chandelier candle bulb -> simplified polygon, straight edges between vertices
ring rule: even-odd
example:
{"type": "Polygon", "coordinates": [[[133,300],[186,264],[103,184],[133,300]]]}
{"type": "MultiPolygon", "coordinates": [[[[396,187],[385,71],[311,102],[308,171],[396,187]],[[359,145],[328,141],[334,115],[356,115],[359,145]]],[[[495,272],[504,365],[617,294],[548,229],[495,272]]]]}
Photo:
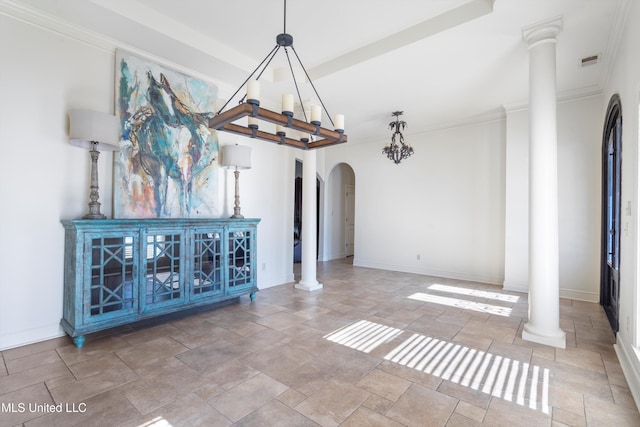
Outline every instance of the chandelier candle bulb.
{"type": "Polygon", "coordinates": [[[294,106],[294,98],[293,94],[288,94],[288,93],[282,95],[282,114],[289,115],[293,116],[294,106]]]}
{"type": "Polygon", "coordinates": [[[344,115],[342,114],[338,114],[334,116],[334,127],[336,131],[344,131],[344,115]]]}
{"type": "Polygon", "coordinates": [[[247,84],[247,102],[251,103],[260,104],[260,85],[259,81],[255,80],[249,80],[247,84]]]}
{"type": "Polygon", "coordinates": [[[310,139],[310,134],[305,132],[300,132],[300,141],[304,142],[308,142],[310,139]]]}
{"type": "Polygon", "coordinates": [[[276,134],[279,135],[286,135],[286,129],[285,127],[280,125],[276,125],[276,134]]]}
{"type": "Polygon", "coordinates": [[[322,110],[320,105],[312,105],[311,108],[311,120],[310,120],[312,124],[318,124],[318,126],[321,122],[322,110]]]}
{"type": "Polygon", "coordinates": [[[257,118],[253,117],[248,117],[248,127],[251,128],[255,128],[255,129],[259,128],[259,121],[257,118]]]}

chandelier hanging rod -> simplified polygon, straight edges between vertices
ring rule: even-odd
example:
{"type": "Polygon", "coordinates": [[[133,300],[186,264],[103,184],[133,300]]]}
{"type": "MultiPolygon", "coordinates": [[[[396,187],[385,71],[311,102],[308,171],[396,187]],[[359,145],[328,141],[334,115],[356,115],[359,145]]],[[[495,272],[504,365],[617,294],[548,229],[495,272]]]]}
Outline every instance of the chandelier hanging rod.
{"type": "MultiPolygon", "coordinates": [[[[260,78],[275,55],[281,46],[276,45],[271,51],[251,73],[238,88],[234,93],[216,113],[218,116],[225,109],[230,102],[240,91],[248,82],[251,78],[259,69],[267,60],[267,62],[265,66],[262,71],[258,74],[257,78],[260,78]]],[[[243,103],[246,97],[246,93],[239,102],[239,104],[243,103]]]]}
{"type": "MultiPolygon", "coordinates": [[[[286,0],[284,0],[284,32],[276,36],[276,45],[245,80],[242,84],[209,122],[210,128],[281,144],[291,145],[297,148],[307,149],[347,142],[347,137],[342,129],[331,130],[321,127],[321,122],[318,115],[315,119],[312,111],[312,120],[308,123],[307,114],[305,110],[298,84],[287,48],[291,47],[297,60],[321,105],[333,127],[336,127],[336,123],[331,117],[326,107],[293,45],[293,37],[286,33],[286,0]],[[284,106],[281,114],[260,107],[259,99],[246,99],[249,92],[248,84],[255,74],[257,82],[265,71],[281,47],[284,49],[298,99],[300,103],[304,121],[293,118],[293,111],[284,111],[284,106]],[[258,125],[250,120],[247,127],[231,123],[243,117],[258,118],[276,125],[276,134],[266,132],[258,130],[258,125]],[[246,84],[248,92],[240,100],[237,106],[225,112],[222,112],[246,84]],[[300,141],[286,136],[286,131],[277,127],[292,128],[302,133],[300,141]],[[323,138],[315,141],[313,136],[323,138]]],[[[344,127],[344,116],[342,116],[337,126],[344,127]]]]}

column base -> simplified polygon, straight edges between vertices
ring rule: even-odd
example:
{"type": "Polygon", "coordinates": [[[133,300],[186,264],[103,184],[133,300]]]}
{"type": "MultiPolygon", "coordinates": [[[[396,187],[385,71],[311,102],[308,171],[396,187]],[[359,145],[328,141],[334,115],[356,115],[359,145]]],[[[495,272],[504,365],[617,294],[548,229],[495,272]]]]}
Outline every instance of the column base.
{"type": "Polygon", "coordinates": [[[298,282],[295,286],[295,290],[296,289],[307,291],[313,291],[318,290],[323,288],[323,285],[315,280],[315,283],[306,283],[301,280],[302,281],[298,282]]]}
{"type": "Polygon", "coordinates": [[[549,333],[542,333],[542,331],[536,330],[529,322],[523,326],[522,339],[528,341],[546,345],[564,349],[566,348],[566,336],[565,332],[558,328],[558,329],[549,333]]]}

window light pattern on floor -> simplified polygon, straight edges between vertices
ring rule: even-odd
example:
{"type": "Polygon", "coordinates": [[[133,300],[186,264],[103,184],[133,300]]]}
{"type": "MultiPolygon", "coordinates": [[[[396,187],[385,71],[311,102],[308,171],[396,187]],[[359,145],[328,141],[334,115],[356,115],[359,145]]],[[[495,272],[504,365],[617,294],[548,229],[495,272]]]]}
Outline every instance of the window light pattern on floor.
{"type": "Polygon", "coordinates": [[[171,425],[165,418],[161,417],[155,417],[155,418],[149,421],[142,424],[139,424],[138,427],[172,427],[172,423],[171,425]]]}
{"type": "Polygon", "coordinates": [[[325,339],[363,352],[368,353],[380,345],[389,342],[402,333],[402,330],[364,320],[359,321],[344,327],[324,336],[325,339]]]}
{"type": "Polygon", "coordinates": [[[502,316],[507,317],[511,316],[512,308],[489,304],[448,297],[437,295],[418,292],[413,294],[408,297],[410,299],[443,305],[475,311],[502,316]]]}
{"type": "MultiPolygon", "coordinates": [[[[458,343],[450,342],[419,334],[414,333],[388,353],[384,359],[502,399],[511,402],[550,414],[548,395],[550,374],[548,369],[471,348],[458,343]]],[[[389,342],[403,334],[403,330],[364,320],[360,320],[324,336],[328,340],[367,353],[379,346],[389,342]]]]}
{"type": "Polygon", "coordinates": [[[464,295],[484,298],[491,299],[513,303],[517,303],[520,297],[515,295],[510,295],[487,291],[482,290],[465,288],[459,287],[436,284],[430,285],[428,289],[432,290],[445,292],[464,295]]]}
{"type": "Polygon", "coordinates": [[[418,334],[414,334],[386,355],[385,359],[441,378],[523,406],[527,406],[531,409],[540,410],[546,414],[550,413],[548,398],[549,380],[549,369],[470,348],[461,344],[446,341],[418,334]]]}

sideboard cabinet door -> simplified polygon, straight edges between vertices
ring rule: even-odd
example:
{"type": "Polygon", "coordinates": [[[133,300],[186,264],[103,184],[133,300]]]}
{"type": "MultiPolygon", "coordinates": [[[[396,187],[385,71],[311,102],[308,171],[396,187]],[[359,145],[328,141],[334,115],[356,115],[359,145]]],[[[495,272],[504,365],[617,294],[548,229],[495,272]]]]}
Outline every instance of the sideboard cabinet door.
{"type": "Polygon", "coordinates": [[[194,229],[191,235],[191,241],[192,255],[190,258],[190,274],[192,278],[190,292],[190,300],[194,301],[224,294],[223,257],[223,228],[210,228],[198,228],[194,229]]]}
{"type": "Polygon", "coordinates": [[[96,233],[87,233],[84,237],[85,250],[84,255],[84,275],[87,279],[83,293],[83,312],[85,324],[107,322],[120,317],[132,315],[138,311],[138,289],[136,284],[137,270],[137,250],[134,249],[139,241],[136,232],[124,232],[96,233]]]}
{"type": "Polygon", "coordinates": [[[244,292],[244,290],[255,286],[256,269],[255,252],[255,228],[249,227],[229,227],[227,240],[228,248],[227,252],[228,256],[227,262],[228,270],[228,292],[232,294],[238,292],[244,292]]]}
{"type": "Polygon", "coordinates": [[[140,254],[142,266],[143,282],[141,300],[141,307],[143,312],[164,309],[168,306],[182,304],[185,300],[185,289],[184,266],[182,260],[183,254],[186,250],[185,235],[182,230],[166,229],[159,229],[143,229],[141,236],[141,243],[140,254]]]}

